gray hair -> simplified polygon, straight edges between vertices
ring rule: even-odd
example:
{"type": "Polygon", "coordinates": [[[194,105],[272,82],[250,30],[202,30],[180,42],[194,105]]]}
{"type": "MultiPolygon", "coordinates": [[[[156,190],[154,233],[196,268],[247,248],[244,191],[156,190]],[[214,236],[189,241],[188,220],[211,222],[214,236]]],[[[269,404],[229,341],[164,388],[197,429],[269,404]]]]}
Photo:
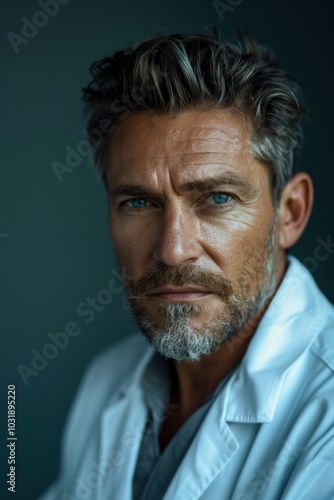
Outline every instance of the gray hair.
{"type": "Polygon", "coordinates": [[[131,111],[155,114],[172,114],[196,108],[204,109],[221,108],[232,110],[242,115],[250,133],[250,149],[256,158],[269,165],[274,206],[278,205],[284,187],[297,169],[297,162],[302,140],[301,120],[306,112],[299,87],[284,70],[280,68],[271,50],[261,46],[249,35],[240,35],[240,40],[232,43],[221,40],[217,30],[207,34],[156,36],[130,49],[118,51],[114,54],[92,64],[90,69],[93,79],[83,91],[86,112],[90,115],[87,130],[89,138],[94,150],[94,159],[105,183],[109,140],[117,121],[125,119],[131,111]]]}

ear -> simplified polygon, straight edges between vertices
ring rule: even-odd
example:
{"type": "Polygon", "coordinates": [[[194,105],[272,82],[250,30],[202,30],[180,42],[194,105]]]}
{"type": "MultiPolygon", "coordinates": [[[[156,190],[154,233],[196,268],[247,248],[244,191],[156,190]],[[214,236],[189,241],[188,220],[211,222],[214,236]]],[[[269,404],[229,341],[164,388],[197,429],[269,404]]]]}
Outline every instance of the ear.
{"type": "Polygon", "coordinates": [[[279,243],[280,248],[287,249],[295,244],[302,234],[309,219],[313,203],[313,186],[310,176],[304,172],[300,172],[293,176],[283,191],[280,202],[279,243]]]}

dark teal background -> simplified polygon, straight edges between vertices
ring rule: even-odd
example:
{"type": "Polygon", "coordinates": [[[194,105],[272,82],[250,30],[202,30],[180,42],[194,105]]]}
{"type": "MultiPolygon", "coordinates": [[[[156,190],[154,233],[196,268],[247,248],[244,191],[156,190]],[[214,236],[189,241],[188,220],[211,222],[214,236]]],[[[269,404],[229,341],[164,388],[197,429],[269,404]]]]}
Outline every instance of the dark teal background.
{"type": "MultiPolygon", "coordinates": [[[[124,309],[122,295],[116,292],[111,303],[88,324],[76,314],[76,307],[89,296],[94,297],[108,282],[115,266],[108,234],[107,207],[103,186],[98,180],[90,161],[86,158],[59,183],[51,165],[55,160],[64,163],[67,144],[75,149],[84,136],[82,132],[85,124],[82,112],[81,89],[89,80],[88,68],[92,62],[134,41],[138,41],[158,33],[195,32],[207,25],[217,25],[225,37],[235,36],[238,28],[250,31],[259,41],[273,46],[281,63],[301,86],[310,110],[310,117],[305,126],[306,139],[301,164],[313,176],[315,188],[315,205],[312,217],[304,236],[292,252],[309,264],[320,239],[333,235],[333,15],[330,1],[280,0],[244,0],[220,21],[211,1],[188,1],[180,0],[136,2],[132,0],[72,0],[59,8],[59,12],[26,44],[20,44],[16,55],[7,38],[7,32],[21,33],[23,15],[30,19],[41,8],[36,1],[14,0],[3,5],[0,24],[2,69],[0,215],[1,307],[1,407],[4,412],[1,419],[1,436],[6,438],[6,399],[8,383],[17,385],[17,491],[15,499],[35,499],[56,476],[59,462],[59,442],[66,415],[85,367],[96,353],[135,329],[124,309]],[[32,348],[40,351],[50,341],[47,334],[61,332],[68,321],[77,321],[82,331],[36,376],[31,376],[26,387],[16,369],[19,364],[30,366],[32,348]]],[[[327,260],[317,263],[313,275],[326,295],[333,301],[334,255],[329,255],[327,260]]],[[[7,498],[6,474],[8,470],[6,442],[1,440],[1,481],[0,498],[7,498]]]]}

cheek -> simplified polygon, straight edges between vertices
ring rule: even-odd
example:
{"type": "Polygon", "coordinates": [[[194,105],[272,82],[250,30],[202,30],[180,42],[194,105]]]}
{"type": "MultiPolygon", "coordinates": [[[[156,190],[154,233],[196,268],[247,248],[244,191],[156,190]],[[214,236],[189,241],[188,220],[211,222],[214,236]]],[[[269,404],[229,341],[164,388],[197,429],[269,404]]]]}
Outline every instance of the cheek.
{"type": "Polygon", "coordinates": [[[267,241],[268,237],[269,227],[267,228],[267,221],[262,221],[259,227],[254,224],[248,224],[231,221],[230,223],[212,228],[207,227],[203,234],[203,245],[206,252],[216,264],[223,272],[226,278],[233,281],[239,278],[246,266],[252,267],[253,262],[258,262],[260,255],[262,259],[266,258],[267,241]]]}

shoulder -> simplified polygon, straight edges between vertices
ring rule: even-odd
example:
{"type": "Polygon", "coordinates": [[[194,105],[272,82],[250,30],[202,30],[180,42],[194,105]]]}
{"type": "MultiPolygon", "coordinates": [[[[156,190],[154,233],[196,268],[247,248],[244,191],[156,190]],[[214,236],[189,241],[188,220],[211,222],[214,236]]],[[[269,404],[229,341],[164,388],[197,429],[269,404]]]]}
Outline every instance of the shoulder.
{"type": "Polygon", "coordinates": [[[294,257],[290,256],[289,259],[292,264],[291,271],[288,275],[286,284],[288,289],[284,289],[284,295],[289,297],[289,303],[284,303],[284,308],[287,309],[291,308],[291,318],[294,318],[294,329],[297,329],[300,336],[308,347],[308,351],[315,355],[321,365],[333,375],[334,369],[334,307],[325,296],[319,288],[310,272],[294,257]]]}
{"type": "Polygon", "coordinates": [[[118,400],[124,387],[139,379],[138,374],[142,367],[144,367],[151,354],[152,349],[141,334],[137,333],[129,336],[116,343],[95,357],[88,366],[82,378],[66,422],[62,442],[62,451],[65,469],[70,466],[70,462],[76,463],[85,452],[87,440],[92,433],[92,429],[99,429],[101,416],[104,410],[118,400]]]}

